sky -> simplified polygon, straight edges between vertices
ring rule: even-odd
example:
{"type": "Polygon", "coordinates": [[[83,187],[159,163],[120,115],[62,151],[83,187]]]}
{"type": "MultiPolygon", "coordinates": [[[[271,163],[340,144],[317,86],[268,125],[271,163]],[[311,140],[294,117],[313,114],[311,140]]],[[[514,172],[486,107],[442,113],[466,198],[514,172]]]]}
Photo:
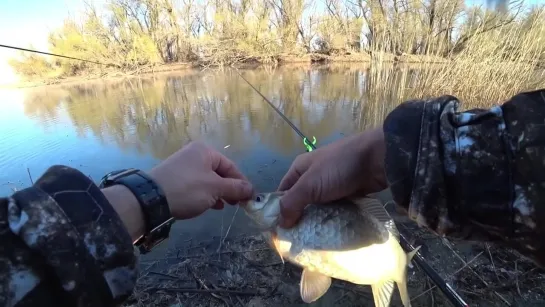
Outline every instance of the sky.
{"type": "MultiPolygon", "coordinates": [[[[68,11],[75,11],[82,8],[83,4],[83,0],[0,0],[0,44],[24,47],[28,47],[31,43],[35,49],[47,50],[47,36],[49,32],[62,25],[64,18],[68,16],[68,11]]],[[[16,55],[18,51],[2,48],[0,48],[0,84],[9,83],[17,79],[11,68],[7,63],[8,59],[16,55]]]]}
{"type": "MultiPolygon", "coordinates": [[[[75,14],[82,9],[84,4],[83,0],[0,0],[0,44],[24,47],[29,47],[31,43],[35,49],[47,51],[47,36],[50,31],[61,26],[64,19],[68,16],[69,12],[75,14]]],[[[3,48],[0,48],[0,85],[17,81],[17,77],[7,63],[8,59],[17,55],[17,51],[3,48]]],[[[486,4],[486,0],[466,0],[466,4],[486,4]]],[[[530,4],[545,3],[545,0],[525,0],[525,3],[530,4]]],[[[90,1],[99,7],[108,0],[96,0],[90,1]]]]}

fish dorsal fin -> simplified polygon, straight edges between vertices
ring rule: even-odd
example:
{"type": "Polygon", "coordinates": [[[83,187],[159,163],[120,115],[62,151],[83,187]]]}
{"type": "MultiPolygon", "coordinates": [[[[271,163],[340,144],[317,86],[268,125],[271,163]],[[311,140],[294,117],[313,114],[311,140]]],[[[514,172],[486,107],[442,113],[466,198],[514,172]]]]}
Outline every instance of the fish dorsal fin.
{"type": "Polygon", "coordinates": [[[355,203],[362,212],[367,214],[371,214],[381,222],[385,222],[393,220],[382,204],[378,199],[367,197],[362,197],[360,198],[355,198],[349,199],[354,203],[355,203]]]}
{"type": "Polygon", "coordinates": [[[328,290],[331,285],[331,278],[318,272],[312,271],[308,269],[304,269],[302,273],[300,285],[300,293],[302,300],[306,303],[311,303],[315,301],[324,295],[328,290]]]}
{"type": "Polygon", "coordinates": [[[353,198],[349,200],[356,204],[361,212],[365,214],[369,214],[375,217],[379,222],[383,223],[393,236],[399,241],[399,232],[396,226],[394,221],[383,205],[378,199],[367,197],[363,197],[359,198],[353,198]]]}
{"type": "Polygon", "coordinates": [[[394,291],[394,280],[389,280],[387,281],[382,281],[371,285],[375,306],[376,307],[389,307],[392,295],[394,291]]]}

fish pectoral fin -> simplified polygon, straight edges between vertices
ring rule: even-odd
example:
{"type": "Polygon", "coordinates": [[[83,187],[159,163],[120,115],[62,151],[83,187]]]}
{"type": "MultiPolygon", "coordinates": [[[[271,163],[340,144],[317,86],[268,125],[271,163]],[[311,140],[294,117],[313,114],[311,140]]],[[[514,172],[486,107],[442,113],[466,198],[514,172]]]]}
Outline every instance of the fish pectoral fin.
{"type": "Polygon", "coordinates": [[[285,264],[284,255],[283,257],[282,251],[280,247],[280,243],[278,239],[278,235],[274,232],[270,234],[270,241],[273,247],[277,252],[283,264],[285,264]]]}
{"type": "Polygon", "coordinates": [[[310,303],[315,301],[324,295],[328,290],[332,282],[330,277],[317,272],[311,271],[305,268],[302,273],[300,285],[300,293],[302,300],[306,303],[310,303]]]}
{"type": "Polygon", "coordinates": [[[365,214],[369,214],[375,217],[379,222],[383,223],[390,232],[399,241],[399,232],[396,226],[394,221],[383,205],[378,199],[367,197],[362,197],[360,198],[351,198],[350,201],[357,205],[359,211],[365,214]]]}
{"type": "Polygon", "coordinates": [[[378,283],[371,285],[375,306],[376,307],[389,307],[392,295],[394,291],[394,280],[389,280],[387,281],[382,281],[378,283]]]}
{"type": "Polygon", "coordinates": [[[412,260],[418,251],[420,250],[421,246],[419,246],[414,249],[415,250],[410,251],[407,255],[408,263],[410,264],[412,260]]]}

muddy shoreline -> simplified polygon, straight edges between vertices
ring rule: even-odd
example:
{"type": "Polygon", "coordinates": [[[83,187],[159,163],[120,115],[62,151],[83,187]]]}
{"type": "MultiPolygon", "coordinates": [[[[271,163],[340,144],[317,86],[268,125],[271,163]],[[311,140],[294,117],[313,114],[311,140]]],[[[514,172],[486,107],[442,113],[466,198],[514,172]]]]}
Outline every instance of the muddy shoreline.
{"type": "MultiPolygon", "coordinates": [[[[205,241],[195,241],[189,238],[160,257],[152,259],[142,259],[141,265],[142,273],[134,293],[124,306],[254,306],[372,306],[373,301],[370,287],[355,285],[334,279],[332,287],[322,298],[311,304],[304,304],[299,296],[299,283],[301,269],[289,263],[284,263],[257,232],[244,234],[217,236],[205,241]]],[[[400,229],[412,234],[411,242],[424,243],[426,247],[420,250],[428,263],[459,293],[470,306],[542,306],[545,299],[545,290],[541,288],[545,277],[545,271],[539,269],[513,251],[482,243],[454,242],[436,236],[403,217],[392,212],[400,229]]],[[[408,287],[413,306],[452,306],[418,266],[414,265],[408,272],[408,287]]],[[[392,299],[392,306],[402,306],[397,289],[392,299]]]]}
{"type": "MultiPolygon", "coordinates": [[[[277,63],[267,63],[255,62],[239,63],[232,66],[242,69],[253,69],[265,67],[296,66],[305,66],[335,64],[347,64],[352,63],[369,64],[375,61],[386,64],[418,64],[435,65],[448,63],[449,59],[428,56],[406,55],[396,56],[392,54],[378,54],[372,58],[368,53],[355,53],[344,55],[332,56],[320,54],[308,54],[301,56],[288,56],[280,57],[277,63]]],[[[182,62],[178,63],[170,63],[153,66],[144,66],[128,71],[124,71],[116,69],[105,70],[98,72],[89,72],[85,74],[67,77],[31,80],[21,81],[11,84],[0,85],[0,89],[5,88],[28,88],[52,85],[65,85],[91,81],[123,80],[129,78],[141,77],[158,73],[173,72],[181,72],[194,69],[212,69],[223,68],[219,66],[213,66],[198,62],[182,62]]],[[[231,67],[231,65],[223,67],[226,68],[231,67]]]]}

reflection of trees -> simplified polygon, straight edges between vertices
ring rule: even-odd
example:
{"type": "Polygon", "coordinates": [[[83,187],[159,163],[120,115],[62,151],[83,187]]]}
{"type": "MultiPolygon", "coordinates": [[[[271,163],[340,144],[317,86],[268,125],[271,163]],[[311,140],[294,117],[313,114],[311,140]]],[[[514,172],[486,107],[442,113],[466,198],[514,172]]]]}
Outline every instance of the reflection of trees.
{"type": "MultiPolygon", "coordinates": [[[[181,75],[165,74],[136,80],[73,85],[37,90],[30,93],[25,102],[25,112],[37,118],[44,124],[55,119],[65,112],[72,121],[80,135],[91,133],[103,142],[114,142],[123,148],[152,153],[156,158],[164,158],[192,139],[206,138],[208,142],[218,145],[230,144],[240,150],[248,149],[258,142],[282,152],[291,152],[293,148],[301,147],[301,139],[234,71],[216,71],[196,72],[181,75]]],[[[324,66],[316,68],[284,68],[273,70],[250,70],[242,72],[249,81],[274,103],[308,136],[314,135],[320,140],[339,131],[361,130],[379,124],[390,110],[401,100],[399,89],[403,89],[414,72],[408,69],[381,69],[324,66]]]]}

